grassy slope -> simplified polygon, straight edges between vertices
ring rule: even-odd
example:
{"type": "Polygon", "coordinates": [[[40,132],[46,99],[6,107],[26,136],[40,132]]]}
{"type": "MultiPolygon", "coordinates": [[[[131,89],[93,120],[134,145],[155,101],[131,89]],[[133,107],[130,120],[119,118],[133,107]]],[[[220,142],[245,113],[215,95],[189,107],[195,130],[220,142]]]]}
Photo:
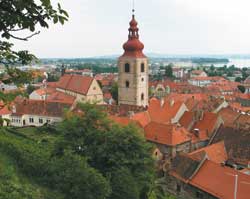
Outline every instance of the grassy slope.
{"type": "MultiPolygon", "coordinates": [[[[55,192],[47,189],[38,185],[28,178],[21,173],[16,165],[14,160],[3,152],[0,147],[0,198],[9,199],[61,199],[63,198],[61,194],[55,192]]],[[[4,131],[7,132],[4,130],[0,130],[0,134],[4,131]]],[[[29,137],[29,134],[26,135],[29,137]]],[[[19,137],[16,139],[20,139],[19,137]]]]}

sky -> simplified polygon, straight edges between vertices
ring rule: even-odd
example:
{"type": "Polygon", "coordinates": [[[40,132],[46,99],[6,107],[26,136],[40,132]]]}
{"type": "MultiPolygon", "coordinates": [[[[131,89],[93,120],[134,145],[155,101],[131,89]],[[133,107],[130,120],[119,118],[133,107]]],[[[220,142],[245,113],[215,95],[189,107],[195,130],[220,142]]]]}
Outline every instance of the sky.
{"type": "MultiPolygon", "coordinates": [[[[250,4],[250,0],[135,0],[136,18],[138,22],[140,30],[140,40],[145,44],[145,53],[153,53],[177,55],[184,54],[246,54],[250,53],[250,16],[249,12],[250,4]]],[[[15,48],[19,50],[24,50],[28,49],[38,57],[43,58],[58,58],[87,57],[113,55],[118,55],[123,52],[122,45],[127,40],[129,21],[131,20],[132,0],[50,0],[54,3],[60,2],[63,8],[68,11],[70,16],[69,21],[63,26],[59,25],[51,25],[49,29],[41,29],[40,35],[34,37],[27,42],[19,41],[15,41],[15,48]]]]}

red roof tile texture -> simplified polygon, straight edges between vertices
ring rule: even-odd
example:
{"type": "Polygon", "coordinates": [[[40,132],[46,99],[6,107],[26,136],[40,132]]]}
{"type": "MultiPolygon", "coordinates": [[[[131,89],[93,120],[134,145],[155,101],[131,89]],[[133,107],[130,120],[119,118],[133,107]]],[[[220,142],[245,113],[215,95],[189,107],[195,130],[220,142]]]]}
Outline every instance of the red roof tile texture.
{"type": "Polygon", "coordinates": [[[189,183],[194,186],[219,198],[224,199],[232,199],[234,198],[235,176],[236,175],[238,175],[238,184],[237,199],[249,199],[250,193],[250,176],[242,173],[230,168],[221,166],[221,165],[208,160],[206,160],[198,171],[196,175],[193,177],[189,183]]]}
{"type": "Polygon", "coordinates": [[[85,95],[87,94],[90,87],[94,79],[94,78],[86,76],[76,75],[65,75],[61,77],[57,85],[57,87],[62,89],[72,91],[81,94],[85,95]]]}
{"type": "Polygon", "coordinates": [[[203,152],[207,155],[208,159],[214,162],[219,164],[225,162],[228,158],[228,157],[224,143],[224,141],[222,141],[215,144],[213,144],[195,151],[189,154],[191,157],[196,158],[199,160],[201,160],[201,156],[199,154],[203,152]]]}
{"type": "Polygon", "coordinates": [[[62,92],[57,91],[53,93],[49,96],[48,97],[47,99],[51,101],[57,101],[59,102],[73,104],[75,102],[76,98],[70,95],[68,95],[62,92]]]}
{"type": "Polygon", "coordinates": [[[166,145],[173,146],[187,142],[191,140],[190,135],[190,134],[187,130],[183,128],[179,128],[175,126],[167,124],[161,124],[154,122],[150,122],[145,128],[145,135],[147,140],[153,142],[166,145]]]}
{"type": "Polygon", "coordinates": [[[63,117],[64,111],[65,109],[69,109],[71,106],[71,104],[54,101],[50,101],[34,100],[21,100],[23,101],[17,100],[19,101],[16,101],[14,106],[16,110],[14,113],[12,110],[12,115],[20,116],[25,114],[30,115],[46,116],[53,117],[63,117]]]}
{"type": "Polygon", "coordinates": [[[213,132],[215,128],[216,124],[218,120],[218,118],[217,114],[208,112],[206,112],[205,114],[204,112],[203,118],[199,121],[195,123],[194,128],[195,129],[199,129],[199,131],[202,131],[207,132],[207,133],[210,137],[213,132]]]}

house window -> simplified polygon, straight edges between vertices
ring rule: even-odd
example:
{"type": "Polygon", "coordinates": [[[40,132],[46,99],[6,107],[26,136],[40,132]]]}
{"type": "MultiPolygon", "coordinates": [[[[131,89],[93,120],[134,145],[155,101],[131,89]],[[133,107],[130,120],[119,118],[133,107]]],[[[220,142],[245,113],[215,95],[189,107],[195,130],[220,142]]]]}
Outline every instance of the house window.
{"type": "Polygon", "coordinates": [[[144,93],[142,93],[141,95],[141,99],[143,102],[144,98],[144,93]]]}
{"type": "Polygon", "coordinates": [[[128,73],[130,72],[130,66],[127,62],[125,65],[125,72],[128,73]]]}
{"type": "Polygon", "coordinates": [[[32,123],[34,123],[34,118],[29,118],[29,122],[32,123]]]}
{"type": "Polygon", "coordinates": [[[144,78],[142,78],[141,81],[144,82],[144,78]]]}
{"type": "Polygon", "coordinates": [[[43,124],[43,119],[41,118],[39,118],[39,123],[42,124],[43,124]]]}
{"type": "Polygon", "coordinates": [[[141,65],[141,71],[142,73],[145,72],[145,64],[143,62],[141,65]]]}
{"type": "Polygon", "coordinates": [[[129,81],[125,81],[127,82],[124,84],[126,84],[126,88],[129,88],[130,84],[129,81]]]}

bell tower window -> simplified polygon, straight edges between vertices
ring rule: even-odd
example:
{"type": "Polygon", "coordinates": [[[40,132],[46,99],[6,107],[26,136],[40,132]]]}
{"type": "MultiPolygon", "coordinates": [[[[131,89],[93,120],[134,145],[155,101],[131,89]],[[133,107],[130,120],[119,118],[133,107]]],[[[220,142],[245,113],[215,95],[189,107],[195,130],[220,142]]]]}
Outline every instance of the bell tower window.
{"type": "Polygon", "coordinates": [[[145,64],[143,62],[141,65],[141,71],[142,73],[145,72],[145,64]]]}
{"type": "Polygon", "coordinates": [[[126,88],[129,88],[130,84],[129,81],[125,81],[127,82],[124,84],[126,84],[126,88]]]}
{"type": "Polygon", "coordinates": [[[125,66],[125,72],[128,73],[130,72],[130,64],[126,63],[125,66]]]}
{"type": "Polygon", "coordinates": [[[144,93],[142,93],[141,95],[141,99],[143,102],[144,98],[144,93]]]}

